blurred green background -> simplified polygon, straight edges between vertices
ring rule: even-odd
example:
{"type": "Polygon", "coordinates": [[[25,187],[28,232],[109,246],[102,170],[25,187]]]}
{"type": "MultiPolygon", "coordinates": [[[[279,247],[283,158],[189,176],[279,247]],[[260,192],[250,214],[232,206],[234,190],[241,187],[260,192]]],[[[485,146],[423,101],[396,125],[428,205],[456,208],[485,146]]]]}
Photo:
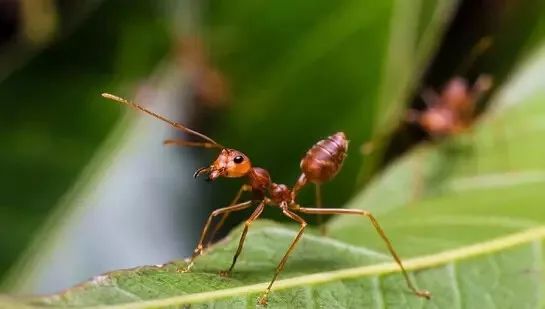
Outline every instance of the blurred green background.
{"type": "MultiPolygon", "coordinates": [[[[342,206],[380,170],[426,137],[420,131],[400,124],[405,107],[423,108],[418,92],[427,85],[439,88],[455,74],[462,74],[472,81],[482,72],[494,75],[496,92],[515,66],[545,36],[544,1],[303,1],[207,1],[7,0],[0,2],[0,142],[0,276],[3,290],[17,293],[57,291],[99,273],[118,268],[160,263],[189,254],[208,211],[228,204],[242,180],[221,180],[209,185],[190,178],[196,168],[207,164],[216,155],[212,150],[163,148],[161,141],[178,135],[161,123],[102,100],[100,93],[106,91],[129,97],[209,135],[224,145],[244,151],[255,165],[267,168],[276,182],[292,185],[299,175],[299,160],[313,143],[337,131],[345,131],[351,140],[349,156],[335,181],[324,186],[324,205],[332,207],[342,206]],[[493,37],[493,45],[464,72],[456,72],[483,36],[493,37]],[[365,157],[360,148],[369,140],[377,140],[377,151],[365,157]]],[[[306,189],[301,197],[302,204],[312,204],[312,190],[306,189]]],[[[224,232],[245,218],[243,214],[231,219],[224,232]]],[[[265,216],[279,218],[272,210],[265,216]]],[[[486,113],[486,100],[479,109],[486,113]]]]}

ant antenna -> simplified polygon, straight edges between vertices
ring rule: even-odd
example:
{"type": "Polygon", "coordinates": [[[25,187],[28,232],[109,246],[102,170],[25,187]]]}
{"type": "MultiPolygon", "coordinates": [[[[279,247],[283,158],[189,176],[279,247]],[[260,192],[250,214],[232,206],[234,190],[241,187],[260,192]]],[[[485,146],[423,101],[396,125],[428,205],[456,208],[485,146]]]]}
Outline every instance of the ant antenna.
{"type": "Polygon", "coordinates": [[[455,75],[464,75],[470,68],[477,59],[486,51],[492,46],[494,40],[493,40],[492,36],[485,36],[480,39],[472,48],[468,57],[459,65],[455,71],[455,75]]]}
{"type": "MultiPolygon", "coordinates": [[[[177,142],[186,146],[201,146],[207,148],[224,148],[223,146],[207,136],[203,134],[193,130],[179,123],[177,123],[163,116],[153,112],[135,103],[114,95],[107,93],[101,93],[102,97],[111,100],[128,105],[133,108],[139,110],[152,116],[169,124],[176,129],[195,136],[199,137],[203,139],[208,142],[201,143],[195,142],[177,142]]],[[[171,144],[176,143],[168,139],[164,144],[171,144]]]]}

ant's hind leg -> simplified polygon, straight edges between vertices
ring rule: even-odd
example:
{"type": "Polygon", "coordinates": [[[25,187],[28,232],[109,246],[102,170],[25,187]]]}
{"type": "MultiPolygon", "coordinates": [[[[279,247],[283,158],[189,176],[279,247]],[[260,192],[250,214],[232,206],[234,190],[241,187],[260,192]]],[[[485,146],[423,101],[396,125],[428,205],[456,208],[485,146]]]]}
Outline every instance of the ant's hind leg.
{"type": "MultiPolygon", "coordinates": [[[[306,173],[302,173],[293,187],[291,195],[292,200],[295,201],[298,193],[308,182],[308,180],[305,174],[306,173]]],[[[321,186],[319,183],[315,183],[315,203],[318,208],[322,208],[321,186]]],[[[323,217],[320,215],[318,215],[317,221],[319,229],[321,235],[326,235],[327,231],[325,226],[323,222],[323,217]]]]}
{"type": "Polygon", "coordinates": [[[214,217],[224,213],[228,213],[233,211],[237,211],[245,209],[252,205],[252,201],[245,202],[226,207],[214,210],[209,216],[207,221],[203,229],[197,246],[194,250],[192,256],[190,260],[185,268],[178,270],[184,272],[188,272],[193,267],[195,258],[201,255],[204,249],[203,244],[207,234],[209,228],[214,217]]]}
{"type": "Polygon", "coordinates": [[[228,270],[220,272],[220,275],[225,276],[229,276],[233,269],[242,250],[248,230],[251,224],[260,216],[264,209],[265,205],[265,201],[264,199],[254,211],[250,217],[246,220],[236,253],[233,257],[232,263],[228,270]]]}
{"type": "MultiPolygon", "coordinates": [[[[315,184],[315,201],[317,208],[322,208],[321,188],[320,184],[315,184]]],[[[317,215],[317,220],[319,228],[320,233],[321,235],[325,235],[327,234],[327,230],[322,215],[317,215]]]]}
{"type": "Polygon", "coordinates": [[[325,215],[338,214],[345,214],[358,215],[366,217],[370,220],[373,226],[377,232],[386,244],[389,251],[392,256],[400,268],[407,284],[409,288],[415,295],[429,299],[431,298],[431,293],[426,290],[418,290],[410,279],[402,263],[400,258],[394,248],[391,242],[386,235],[384,231],[374,216],[369,212],[364,210],[356,209],[329,208],[308,208],[300,207],[295,210],[302,213],[313,214],[321,214],[325,215]]]}

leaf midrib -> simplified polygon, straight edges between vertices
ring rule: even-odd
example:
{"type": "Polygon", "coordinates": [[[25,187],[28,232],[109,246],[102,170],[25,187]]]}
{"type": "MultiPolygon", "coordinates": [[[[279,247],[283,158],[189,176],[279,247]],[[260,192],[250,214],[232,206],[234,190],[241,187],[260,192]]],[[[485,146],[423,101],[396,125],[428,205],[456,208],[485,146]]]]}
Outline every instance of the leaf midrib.
{"type": "MultiPolygon", "coordinates": [[[[404,265],[408,272],[444,265],[456,261],[493,253],[513,247],[545,238],[545,226],[539,226],[484,242],[414,258],[404,260],[404,265]]],[[[276,281],[273,291],[277,291],[304,285],[312,285],[360,277],[382,275],[399,272],[397,264],[390,262],[372,265],[349,268],[294,277],[276,281]]],[[[92,307],[86,308],[108,308],[115,309],[159,307],[193,303],[200,303],[229,297],[244,296],[249,294],[262,292],[267,286],[268,282],[261,283],[232,288],[172,297],[154,300],[92,307]]]]}

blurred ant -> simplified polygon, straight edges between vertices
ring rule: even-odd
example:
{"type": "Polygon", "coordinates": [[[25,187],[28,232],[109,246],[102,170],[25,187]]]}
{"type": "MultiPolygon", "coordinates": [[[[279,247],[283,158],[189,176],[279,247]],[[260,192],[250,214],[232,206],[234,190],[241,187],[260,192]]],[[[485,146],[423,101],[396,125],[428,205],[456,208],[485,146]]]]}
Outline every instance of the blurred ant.
{"type": "Polygon", "coordinates": [[[178,59],[179,64],[188,75],[191,89],[193,93],[193,98],[196,102],[204,105],[208,107],[220,107],[227,104],[230,96],[229,83],[223,74],[216,68],[212,64],[206,51],[203,41],[199,36],[194,35],[184,37],[179,40],[177,51],[179,55],[178,59]]]}
{"type": "MultiPolygon", "coordinates": [[[[426,110],[420,111],[410,109],[404,118],[407,122],[417,124],[433,139],[456,135],[464,132],[470,129],[476,117],[476,108],[479,101],[491,88],[493,84],[493,80],[491,76],[484,74],[480,75],[471,87],[470,83],[464,78],[460,76],[464,73],[459,73],[446,83],[439,93],[430,88],[426,88],[420,95],[426,106],[426,110]]],[[[478,56],[491,47],[492,41],[492,37],[484,37],[473,47],[469,55],[455,72],[465,72],[478,56]]]]}
{"type": "MultiPolygon", "coordinates": [[[[409,109],[402,118],[404,120],[399,125],[397,130],[401,129],[404,123],[416,124],[434,141],[447,137],[457,135],[468,131],[472,126],[476,118],[476,108],[478,103],[482,98],[493,86],[493,80],[491,76],[486,74],[481,74],[472,85],[459,73],[449,80],[439,92],[431,88],[427,88],[422,91],[420,96],[427,107],[423,110],[409,109]]],[[[492,45],[492,37],[484,37],[474,46],[469,56],[459,67],[456,72],[465,72],[474,60],[492,45]]],[[[361,147],[361,151],[364,155],[368,155],[375,151],[378,140],[385,139],[388,133],[365,143],[361,147]]]]}
{"type": "Polygon", "coordinates": [[[279,274],[283,269],[289,256],[302,236],[307,224],[297,213],[321,215],[346,214],[363,216],[368,218],[377,232],[385,243],[390,253],[400,268],[408,287],[415,295],[429,299],[432,294],[425,290],[417,290],[407,273],[399,257],[390,241],[374,216],[366,210],[333,208],[319,208],[301,207],[296,201],[297,193],[309,182],[317,185],[332,179],[339,171],[346,156],[348,145],[348,140],[343,132],[339,132],[319,141],[309,149],[300,164],[302,173],[291,190],[285,185],[272,182],[268,171],[262,168],[253,166],[248,156],[237,150],[225,147],[203,134],[190,129],[181,124],[172,121],[137,104],[107,93],[103,93],[102,97],[124,104],[148,114],[169,124],[176,129],[200,138],[204,141],[198,142],[182,140],[168,140],[164,143],[193,147],[215,148],[220,150],[218,157],[208,166],[200,168],[193,174],[195,178],[201,175],[208,174],[207,180],[212,181],[220,177],[233,178],[245,177],[247,181],[240,189],[232,203],[226,207],[214,210],[209,216],[196,247],[186,266],[178,271],[189,272],[194,265],[195,259],[203,253],[208,231],[215,217],[246,209],[254,205],[252,200],[239,203],[239,199],[244,191],[252,191],[259,200],[259,204],[250,217],[246,220],[239,244],[229,269],[220,273],[223,277],[230,275],[241,252],[249,227],[262,213],[266,205],[279,207],[285,216],[299,223],[300,228],[277,267],[272,279],[263,294],[259,297],[258,302],[263,305],[267,304],[269,294],[273,285],[279,274]]]}
{"type": "Polygon", "coordinates": [[[406,120],[411,123],[416,123],[433,139],[460,134],[468,130],[474,122],[476,105],[480,98],[492,87],[492,78],[488,75],[481,75],[471,88],[467,81],[460,77],[454,77],[445,86],[440,93],[435,92],[433,89],[429,88],[423,91],[421,96],[427,108],[423,111],[409,110],[406,116],[406,120]]]}

